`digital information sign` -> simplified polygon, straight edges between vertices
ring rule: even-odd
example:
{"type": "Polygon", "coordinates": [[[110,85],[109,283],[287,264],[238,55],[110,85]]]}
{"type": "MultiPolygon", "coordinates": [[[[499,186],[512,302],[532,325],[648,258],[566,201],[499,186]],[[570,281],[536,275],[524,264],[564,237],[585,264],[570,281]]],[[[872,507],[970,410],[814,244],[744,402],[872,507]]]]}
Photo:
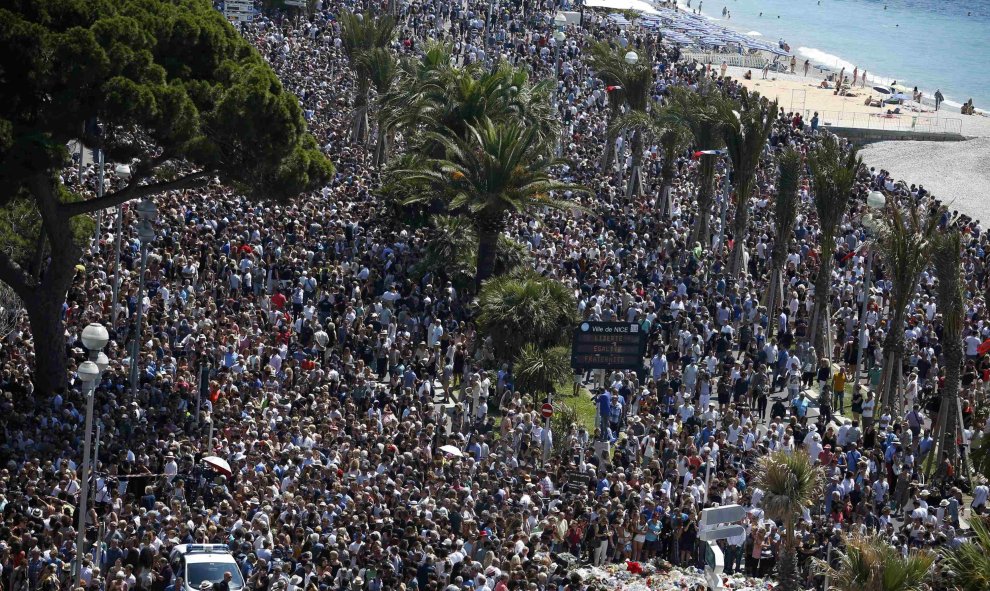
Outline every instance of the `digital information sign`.
{"type": "Polygon", "coordinates": [[[647,335],[637,323],[611,322],[582,322],[575,331],[572,346],[571,366],[576,369],[617,369],[642,370],[647,335]]]}

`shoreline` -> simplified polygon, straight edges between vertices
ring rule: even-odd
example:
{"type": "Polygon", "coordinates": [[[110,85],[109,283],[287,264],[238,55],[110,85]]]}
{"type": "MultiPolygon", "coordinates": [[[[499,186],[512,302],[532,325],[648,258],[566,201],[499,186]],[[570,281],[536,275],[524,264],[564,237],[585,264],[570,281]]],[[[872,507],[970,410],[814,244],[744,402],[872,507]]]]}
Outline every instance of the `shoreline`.
{"type": "Polygon", "coordinates": [[[974,219],[990,220],[990,202],[983,187],[990,186],[990,168],[982,164],[990,161],[990,118],[981,116],[966,116],[945,111],[922,113],[909,112],[889,118],[880,114],[886,110],[864,106],[865,93],[850,98],[833,95],[831,90],[816,88],[813,78],[800,75],[774,73],[766,80],[761,80],[761,71],[754,71],[754,80],[742,79],[746,68],[728,67],[727,76],[771,99],[777,99],[784,112],[799,111],[805,113],[805,121],[809,126],[812,113],[819,111],[823,129],[830,127],[824,124],[842,108],[846,121],[876,125],[891,123],[909,127],[916,121],[923,122],[930,119],[949,128],[958,122],[960,132],[970,139],[954,142],[922,141],[909,139],[871,143],[862,148],[861,152],[866,166],[888,170],[896,180],[902,180],[909,184],[922,185],[951,210],[956,209],[974,219]],[[800,104],[792,104],[797,96],[800,104]]]}
{"type": "MultiPolygon", "coordinates": [[[[816,66],[822,66],[830,69],[830,73],[838,74],[844,66],[851,81],[851,72],[857,65],[822,49],[802,46],[799,42],[790,44],[791,50],[788,57],[781,56],[781,60],[789,62],[789,55],[798,59],[798,70],[806,58],[812,66],[811,72],[817,70],[816,66]],[[832,58],[831,64],[828,58],[832,58]]],[[[905,84],[905,79],[874,74],[867,67],[866,76],[869,86],[886,86],[895,82],[910,87],[916,86],[923,94],[922,105],[934,108],[934,89],[926,88],[922,83],[905,84]]],[[[757,38],[767,39],[763,33],[745,26],[735,26],[730,19],[725,19],[700,11],[699,15],[723,28],[757,38]]],[[[944,100],[939,111],[954,109],[959,116],[969,116],[961,113],[962,103],[954,100],[944,100]]],[[[676,0],[677,9],[688,12],[695,12],[695,7],[688,7],[685,0],[676,0]]],[[[990,109],[977,107],[974,116],[990,117],[990,109]]],[[[826,73],[823,70],[817,78],[820,81],[826,77],[826,73]]],[[[952,94],[947,90],[943,90],[943,94],[952,94]]]]}

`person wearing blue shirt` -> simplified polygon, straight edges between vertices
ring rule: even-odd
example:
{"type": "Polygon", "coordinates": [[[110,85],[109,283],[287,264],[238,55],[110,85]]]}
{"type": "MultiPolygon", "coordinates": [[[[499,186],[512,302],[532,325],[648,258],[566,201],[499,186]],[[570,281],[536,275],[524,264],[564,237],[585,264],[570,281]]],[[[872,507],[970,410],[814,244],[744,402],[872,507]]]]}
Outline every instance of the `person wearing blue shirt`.
{"type": "Polygon", "coordinates": [[[859,461],[862,456],[861,452],[859,452],[855,443],[850,444],[851,448],[846,454],[846,464],[849,470],[855,470],[857,465],[859,461]]]}
{"type": "Polygon", "coordinates": [[[607,429],[609,419],[611,415],[611,394],[607,389],[603,389],[596,399],[598,407],[598,424],[604,434],[607,429]]]}
{"type": "Polygon", "coordinates": [[[610,483],[606,476],[603,476],[598,482],[596,488],[596,496],[600,496],[608,491],[610,487],[610,483]]]}

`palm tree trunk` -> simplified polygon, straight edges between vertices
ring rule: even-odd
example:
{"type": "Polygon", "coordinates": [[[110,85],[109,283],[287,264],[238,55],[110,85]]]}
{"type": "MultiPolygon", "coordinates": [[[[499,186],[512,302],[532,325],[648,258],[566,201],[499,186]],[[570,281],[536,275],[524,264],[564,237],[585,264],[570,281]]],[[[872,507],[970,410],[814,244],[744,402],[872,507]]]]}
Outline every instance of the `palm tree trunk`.
{"type": "MultiPolygon", "coordinates": [[[[710,242],[710,229],[709,231],[711,213],[714,197],[715,155],[702,155],[699,167],[700,183],[697,200],[699,209],[699,215],[692,238],[692,242],[700,242],[703,248],[709,246],[710,242]]],[[[689,248],[694,245],[688,245],[689,248]]]]}
{"type": "Polygon", "coordinates": [[[781,276],[781,271],[775,264],[771,268],[770,277],[764,300],[764,304],[766,308],[769,319],[767,330],[767,337],[769,338],[773,336],[777,326],[775,310],[782,304],[776,300],[780,290],[781,276]]]}
{"type": "Polygon", "coordinates": [[[642,194],[642,171],[643,149],[643,142],[642,133],[637,129],[632,136],[632,168],[627,187],[626,196],[628,201],[642,194]]]}
{"type": "Polygon", "coordinates": [[[794,521],[793,516],[789,516],[785,521],[785,538],[782,550],[778,560],[778,567],[779,591],[796,591],[801,588],[799,581],[799,575],[797,565],[797,560],[794,541],[794,521]]]}
{"type": "MultiPolygon", "coordinates": [[[[604,152],[602,162],[602,172],[609,175],[609,169],[614,165],[615,157],[615,138],[609,136],[611,134],[606,134],[606,139],[604,152]]],[[[611,129],[618,112],[617,108],[610,107],[607,125],[607,129],[611,129]]]]}
{"type": "Polygon", "coordinates": [[[734,245],[731,260],[730,272],[736,276],[745,271],[743,267],[743,256],[747,235],[748,217],[749,213],[748,204],[752,186],[751,177],[739,173],[736,188],[736,208],[733,229],[734,245]]]}
{"type": "MultiPolygon", "coordinates": [[[[936,465],[936,479],[942,480],[947,477],[941,459],[948,458],[957,469],[958,451],[956,440],[960,382],[961,384],[961,369],[964,358],[962,340],[961,320],[964,313],[959,295],[958,285],[954,284],[948,291],[955,294],[955,301],[938,301],[945,320],[942,337],[945,374],[945,379],[942,387],[938,421],[935,436],[935,446],[933,450],[933,460],[936,465]]],[[[940,276],[940,281],[947,280],[940,276]]]]}
{"type": "Polygon", "coordinates": [[[661,169],[661,178],[660,197],[658,210],[658,214],[661,219],[669,216],[672,208],[670,195],[672,188],[674,168],[672,159],[665,155],[663,165],[661,169]]]}
{"type": "Polygon", "coordinates": [[[900,412],[899,384],[902,370],[903,346],[903,326],[905,313],[903,304],[897,303],[893,311],[891,322],[887,329],[887,336],[884,343],[885,358],[880,398],[882,408],[895,416],[900,412]]]}
{"type": "Polygon", "coordinates": [[[383,166],[387,163],[388,153],[388,133],[384,125],[379,121],[378,128],[376,146],[373,163],[375,167],[383,166]]]}
{"type": "Polygon", "coordinates": [[[476,289],[480,290],[483,282],[494,274],[496,253],[498,238],[503,226],[502,220],[482,220],[478,228],[478,245],[477,266],[475,284],[476,289]]]}
{"type": "Polygon", "coordinates": [[[826,235],[822,237],[822,249],[815,281],[815,300],[809,325],[809,339],[812,343],[818,358],[830,357],[830,352],[825,351],[826,343],[825,332],[827,328],[826,307],[830,293],[831,268],[834,249],[834,237],[826,235]]]}
{"type": "Polygon", "coordinates": [[[370,93],[370,85],[368,80],[359,75],[358,82],[358,86],[355,97],[354,110],[354,116],[353,141],[359,144],[364,144],[367,140],[369,124],[368,119],[368,109],[370,93]]]}

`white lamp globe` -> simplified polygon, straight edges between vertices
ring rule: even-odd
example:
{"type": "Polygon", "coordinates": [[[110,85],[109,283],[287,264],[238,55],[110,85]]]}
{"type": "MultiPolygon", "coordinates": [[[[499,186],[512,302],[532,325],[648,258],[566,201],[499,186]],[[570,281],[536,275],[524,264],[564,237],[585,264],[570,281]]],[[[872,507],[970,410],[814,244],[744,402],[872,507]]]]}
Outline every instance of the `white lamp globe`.
{"type": "Polygon", "coordinates": [[[866,202],[868,207],[875,210],[881,209],[885,207],[886,203],[886,198],[882,192],[878,191],[872,191],[868,194],[866,202]]]}
{"type": "Polygon", "coordinates": [[[101,323],[90,323],[83,331],[81,337],[82,342],[85,348],[90,351],[101,351],[106,345],[109,340],[109,334],[106,328],[101,323]]]}
{"type": "Polygon", "coordinates": [[[110,361],[106,354],[100,351],[95,362],[101,374],[106,371],[110,364],[110,361]]]}
{"type": "Polygon", "coordinates": [[[101,373],[97,364],[88,360],[81,363],[77,371],[80,378],[83,382],[90,383],[94,382],[99,379],[101,373]]]}

